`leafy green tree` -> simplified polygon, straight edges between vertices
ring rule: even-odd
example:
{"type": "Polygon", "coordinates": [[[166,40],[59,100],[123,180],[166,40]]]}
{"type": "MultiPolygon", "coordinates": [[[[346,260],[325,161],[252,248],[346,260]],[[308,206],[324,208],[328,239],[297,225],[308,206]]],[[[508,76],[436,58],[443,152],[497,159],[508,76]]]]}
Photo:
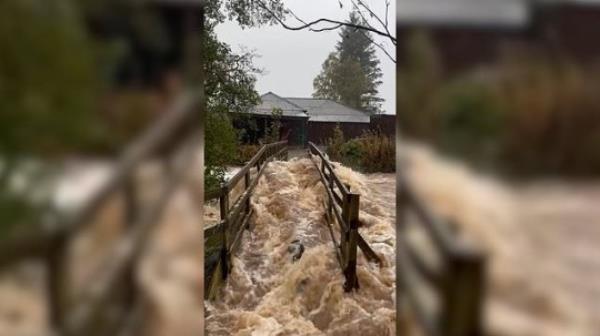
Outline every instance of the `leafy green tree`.
{"type": "MultiPolygon", "coordinates": [[[[381,83],[382,72],[379,66],[380,62],[376,55],[376,50],[369,32],[349,26],[343,26],[340,32],[341,39],[336,46],[335,51],[329,55],[323,64],[322,72],[313,81],[314,91],[313,96],[317,98],[325,98],[335,100],[354,108],[365,110],[374,113],[381,112],[381,104],[384,100],[378,96],[378,87],[381,83]]],[[[364,20],[354,10],[350,15],[348,22],[355,25],[364,24],[364,20]]]]}
{"type": "Polygon", "coordinates": [[[235,158],[237,146],[237,139],[235,130],[232,125],[231,121],[226,113],[221,113],[213,111],[208,111],[206,116],[205,139],[207,139],[204,150],[205,160],[205,186],[207,190],[211,190],[217,187],[223,182],[224,178],[226,165],[232,162],[235,158]]]}
{"type": "Polygon", "coordinates": [[[205,81],[205,88],[207,112],[205,122],[205,186],[207,190],[214,188],[224,181],[224,176],[226,165],[234,161],[237,153],[237,140],[239,136],[233,126],[230,113],[242,114],[248,112],[250,108],[258,104],[260,97],[255,89],[256,75],[260,70],[253,65],[254,54],[250,52],[245,52],[237,54],[232,51],[229,45],[219,41],[214,33],[214,24],[209,23],[202,48],[206,76],[205,81]]]}
{"type": "Polygon", "coordinates": [[[326,149],[327,153],[331,159],[336,161],[340,161],[342,157],[342,152],[341,154],[342,147],[345,141],[344,139],[344,135],[339,123],[337,123],[333,133],[332,137],[326,140],[326,149]]]}

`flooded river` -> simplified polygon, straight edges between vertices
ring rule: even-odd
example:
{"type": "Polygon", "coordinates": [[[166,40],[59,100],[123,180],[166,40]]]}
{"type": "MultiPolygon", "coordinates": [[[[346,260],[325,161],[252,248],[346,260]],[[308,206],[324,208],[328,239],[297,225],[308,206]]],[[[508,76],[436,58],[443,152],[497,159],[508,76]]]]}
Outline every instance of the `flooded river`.
{"type": "Polygon", "coordinates": [[[342,166],[336,170],[343,182],[350,184],[352,190],[361,194],[361,207],[360,218],[364,225],[359,231],[383,260],[383,266],[368,263],[359,251],[357,272],[361,289],[357,292],[344,294],[343,287],[344,278],[335,256],[333,245],[324,218],[323,200],[326,195],[317,171],[310,159],[305,158],[282,162],[269,163],[251,201],[256,213],[252,231],[244,236],[239,252],[233,259],[233,270],[220,299],[212,303],[204,302],[207,306],[206,328],[208,335],[395,335],[395,274],[394,255],[395,233],[393,216],[377,202],[377,196],[370,188],[368,178],[342,166]],[[293,262],[287,247],[295,240],[300,240],[306,249],[299,261],[293,262]]]}

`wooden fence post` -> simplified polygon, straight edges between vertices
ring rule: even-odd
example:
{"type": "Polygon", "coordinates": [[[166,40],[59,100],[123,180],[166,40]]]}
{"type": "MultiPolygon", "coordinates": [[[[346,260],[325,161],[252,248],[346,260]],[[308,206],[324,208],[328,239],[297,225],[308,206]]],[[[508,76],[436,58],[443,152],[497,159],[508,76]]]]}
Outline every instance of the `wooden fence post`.
{"type": "Polygon", "coordinates": [[[222,269],[222,275],[223,279],[226,279],[229,272],[228,253],[228,221],[227,217],[229,209],[229,191],[227,185],[222,185],[221,189],[220,204],[220,216],[223,221],[222,228],[222,246],[220,254],[222,269]]]}
{"type": "Polygon", "coordinates": [[[485,272],[484,268],[485,266],[484,259],[482,255],[473,251],[460,248],[453,255],[448,258],[447,265],[447,276],[442,288],[442,300],[441,304],[442,312],[440,324],[440,329],[442,335],[453,336],[479,336],[483,334],[483,329],[482,325],[485,272]]]}
{"type": "MultiPolygon", "coordinates": [[[[248,189],[250,185],[250,171],[248,168],[248,170],[244,176],[245,190],[245,191],[248,190],[248,189]]],[[[246,202],[246,213],[249,213],[251,208],[251,204],[250,197],[249,197],[246,202]]],[[[246,229],[250,230],[250,222],[249,220],[247,226],[246,224],[246,229]]]]}
{"type": "Polygon", "coordinates": [[[346,283],[343,285],[346,292],[359,288],[358,279],[357,280],[356,270],[358,239],[359,207],[359,194],[349,193],[346,198],[347,206],[347,212],[346,219],[347,231],[345,235],[346,242],[345,245],[345,256],[344,273],[346,276],[346,283]]]}
{"type": "MultiPolygon", "coordinates": [[[[334,190],[333,191],[334,184],[334,180],[332,173],[333,174],[331,171],[329,174],[325,174],[325,170],[324,173],[324,174],[326,178],[329,182],[329,186],[325,186],[326,188],[328,187],[331,191],[333,194],[334,190]]],[[[334,200],[328,198],[328,206],[327,211],[329,218],[333,218],[333,206],[335,206],[335,204],[333,204],[334,200]]]]}
{"type": "MultiPolygon", "coordinates": [[[[135,223],[138,218],[139,210],[137,187],[135,183],[135,170],[133,170],[132,175],[124,184],[124,211],[125,229],[128,231],[133,229],[135,223]]],[[[133,307],[137,298],[136,287],[135,270],[136,260],[131,260],[124,275],[125,304],[129,307],[133,307]]]]}
{"type": "Polygon", "coordinates": [[[68,291],[69,285],[68,279],[69,279],[67,234],[61,232],[59,235],[53,238],[46,262],[47,272],[47,286],[50,324],[55,332],[60,333],[65,329],[65,325],[69,303],[68,291]]]}

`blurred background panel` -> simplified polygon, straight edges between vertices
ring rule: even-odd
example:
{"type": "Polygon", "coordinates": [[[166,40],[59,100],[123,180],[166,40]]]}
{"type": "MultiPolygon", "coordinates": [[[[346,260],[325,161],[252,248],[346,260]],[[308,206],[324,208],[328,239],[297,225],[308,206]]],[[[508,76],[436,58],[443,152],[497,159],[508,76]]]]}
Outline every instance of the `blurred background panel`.
{"type": "Polygon", "coordinates": [[[173,323],[173,311],[202,315],[201,304],[184,302],[185,308],[163,301],[171,298],[163,292],[181,292],[185,295],[201,297],[201,231],[195,231],[200,217],[194,210],[193,199],[202,189],[202,150],[198,142],[202,101],[200,44],[203,22],[202,2],[194,0],[167,1],[157,0],[106,1],[96,0],[5,0],[0,5],[0,335],[43,334],[53,331],[75,334],[113,333],[115,321],[129,320],[138,307],[144,306],[143,320],[150,321],[148,335],[173,334],[175,326],[196,334],[202,331],[202,318],[193,318],[190,322],[173,323]],[[183,166],[200,172],[194,176],[181,172],[183,166]],[[162,232],[159,240],[148,234],[155,227],[162,232]],[[165,253],[171,255],[173,261],[166,265],[165,253]],[[177,272],[170,280],[159,279],[177,272]]]}

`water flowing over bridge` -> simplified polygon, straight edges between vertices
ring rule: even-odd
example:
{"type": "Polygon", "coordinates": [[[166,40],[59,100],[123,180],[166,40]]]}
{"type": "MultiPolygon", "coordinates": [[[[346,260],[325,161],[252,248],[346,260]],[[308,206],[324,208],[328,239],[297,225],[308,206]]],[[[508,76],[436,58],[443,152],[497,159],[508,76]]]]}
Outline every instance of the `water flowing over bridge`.
{"type": "MultiPolygon", "coordinates": [[[[244,167],[219,189],[207,193],[205,199],[214,207],[218,206],[220,220],[205,229],[205,285],[207,332],[211,335],[242,334],[255,331],[264,334],[280,333],[294,335],[346,334],[395,335],[397,330],[408,330],[396,317],[396,276],[400,278],[400,297],[410,303],[420,329],[431,335],[479,335],[482,331],[481,318],[483,291],[484,259],[480,253],[465,245],[420,202],[406,181],[402,180],[399,211],[414,212],[422,238],[430,240],[431,248],[423,252],[409,245],[407,240],[401,239],[400,254],[397,260],[395,216],[385,216],[385,203],[376,198],[367,177],[337,163],[330,162],[327,156],[311,143],[305,156],[287,161],[285,143],[266,144],[244,167]],[[396,268],[396,260],[401,261],[401,269],[396,268]]],[[[404,232],[413,231],[403,225],[404,232]]]]}

